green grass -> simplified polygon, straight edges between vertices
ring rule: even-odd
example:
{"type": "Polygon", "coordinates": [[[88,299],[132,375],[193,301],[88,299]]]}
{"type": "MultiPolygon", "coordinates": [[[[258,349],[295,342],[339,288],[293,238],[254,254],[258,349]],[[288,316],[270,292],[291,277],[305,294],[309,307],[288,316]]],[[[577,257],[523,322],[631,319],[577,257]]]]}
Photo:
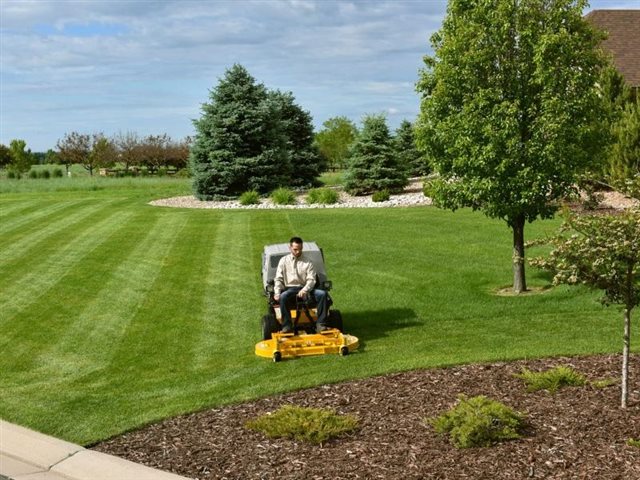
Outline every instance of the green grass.
{"type": "MultiPolygon", "coordinates": [[[[190,192],[188,179],[107,179],[94,190],[80,178],[73,188],[46,191],[33,181],[32,191],[5,192],[0,197],[0,402],[0,417],[77,443],[88,444],[173,415],[316,385],[409,369],[520,358],[619,351],[620,311],[600,306],[597,293],[578,287],[559,287],[525,297],[496,296],[493,292],[511,282],[511,233],[504,224],[469,211],[448,212],[425,206],[403,209],[197,210],[151,207],[148,200],[190,192]],[[254,355],[254,346],[261,336],[259,322],[267,306],[261,294],[260,255],[264,244],[283,242],[295,234],[317,242],[324,248],[336,307],[342,311],[347,332],[361,338],[360,351],[346,357],[332,355],[275,363],[254,355]]],[[[555,231],[557,220],[527,225],[527,238],[555,231]]],[[[530,286],[545,286],[551,281],[546,274],[528,270],[530,286]]]]}

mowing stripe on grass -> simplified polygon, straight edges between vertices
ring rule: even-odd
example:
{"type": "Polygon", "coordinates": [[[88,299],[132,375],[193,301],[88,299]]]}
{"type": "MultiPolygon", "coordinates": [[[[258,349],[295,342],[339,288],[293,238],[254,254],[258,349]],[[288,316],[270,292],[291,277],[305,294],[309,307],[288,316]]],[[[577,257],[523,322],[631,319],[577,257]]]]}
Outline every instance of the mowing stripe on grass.
{"type": "MultiPolygon", "coordinates": [[[[152,369],[156,368],[158,361],[166,360],[171,361],[157,346],[158,339],[165,335],[166,320],[162,318],[163,313],[162,308],[149,313],[149,296],[154,297],[154,288],[157,288],[157,279],[163,270],[172,260],[170,256],[173,246],[181,237],[181,232],[189,217],[178,214],[167,215],[154,231],[150,239],[151,245],[142,262],[140,258],[136,269],[142,270],[139,275],[145,286],[144,294],[137,299],[137,307],[128,320],[120,344],[115,348],[108,370],[119,370],[126,371],[135,365],[137,369],[144,365],[148,365],[152,369]]],[[[172,301],[170,297],[164,300],[172,301]]]]}
{"type": "MultiPolygon", "coordinates": [[[[170,243],[179,233],[183,220],[175,217],[152,217],[154,223],[136,218],[129,219],[130,223],[145,222],[144,237],[134,237],[134,242],[124,240],[125,244],[118,245],[112,241],[109,249],[102,248],[96,255],[104,257],[107,264],[104,272],[94,272],[101,285],[96,285],[95,296],[86,300],[82,310],[69,319],[62,336],[41,355],[39,364],[49,370],[71,375],[80,376],[92,370],[105,368],[120,343],[128,326],[154,288],[155,280],[163,266],[170,243]],[[164,241],[169,234],[170,242],[164,241]]],[[[77,268],[73,273],[81,278],[90,272],[79,272],[77,268]]]]}
{"type": "Polygon", "coordinates": [[[18,216],[23,213],[27,213],[33,210],[38,210],[42,207],[42,203],[40,199],[28,201],[19,201],[15,200],[7,201],[0,201],[0,219],[7,218],[13,216],[18,216]]]}
{"type": "MultiPolygon", "coordinates": [[[[63,277],[102,243],[129,218],[133,215],[133,211],[116,211],[89,225],[82,230],[73,229],[74,238],[70,240],[59,250],[57,255],[48,256],[45,260],[31,269],[16,280],[3,286],[0,290],[0,302],[3,312],[0,323],[5,333],[3,344],[15,335],[19,336],[30,329],[31,322],[28,318],[28,307],[33,304],[43,295],[63,281],[63,277]],[[22,313],[27,315],[22,322],[12,320],[22,313]]],[[[53,328],[45,323],[44,327],[53,328]]]]}
{"type": "Polygon", "coordinates": [[[37,252],[40,248],[42,244],[50,242],[50,237],[60,232],[67,230],[75,224],[93,215],[106,206],[103,204],[88,205],[85,201],[83,207],[76,207],[78,202],[74,202],[66,205],[68,208],[61,209],[55,212],[50,212],[45,223],[42,223],[39,218],[33,221],[29,228],[21,230],[19,235],[6,236],[8,246],[4,246],[4,241],[0,242],[0,246],[4,248],[0,251],[0,267],[11,268],[11,263],[19,263],[22,256],[32,257],[32,252],[37,252]],[[75,209],[72,213],[68,213],[69,208],[75,209]]]}
{"type": "Polygon", "coordinates": [[[216,236],[213,240],[208,261],[208,274],[204,280],[205,286],[202,318],[201,319],[200,339],[194,347],[194,355],[193,364],[195,369],[219,368],[227,363],[233,351],[242,351],[246,349],[246,342],[258,327],[259,317],[255,319],[246,318],[247,306],[259,302],[259,292],[255,292],[253,280],[256,274],[252,269],[253,265],[250,230],[250,221],[252,217],[244,212],[224,212],[216,236]]]}
{"type": "Polygon", "coordinates": [[[50,216],[62,211],[63,212],[76,206],[85,203],[81,200],[73,201],[57,202],[51,205],[35,207],[18,211],[7,217],[2,219],[2,225],[0,241],[2,245],[20,240],[23,236],[13,238],[9,238],[8,234],[13,231],[19,229],[29,226],[39,227],[43,220],[49,221],[50,216]]]}

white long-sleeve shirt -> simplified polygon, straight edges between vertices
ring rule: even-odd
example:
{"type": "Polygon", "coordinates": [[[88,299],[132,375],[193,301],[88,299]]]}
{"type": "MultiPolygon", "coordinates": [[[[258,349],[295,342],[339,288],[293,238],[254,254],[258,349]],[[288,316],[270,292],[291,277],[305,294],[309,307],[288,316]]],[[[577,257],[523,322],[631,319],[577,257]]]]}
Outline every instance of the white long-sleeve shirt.
{"type": "Polygon", "coordinates": [[[281,258],[276,271],[275,282],[275,287],[274,291],[276,295],[280,295],[287,287],[301,286],[303,291],[308,292],[312,290],[315,286],[316,274],[315,269],[312,262],[306,259],[303,252],[297,259],[293,254],[289,254],[281,258]]]}

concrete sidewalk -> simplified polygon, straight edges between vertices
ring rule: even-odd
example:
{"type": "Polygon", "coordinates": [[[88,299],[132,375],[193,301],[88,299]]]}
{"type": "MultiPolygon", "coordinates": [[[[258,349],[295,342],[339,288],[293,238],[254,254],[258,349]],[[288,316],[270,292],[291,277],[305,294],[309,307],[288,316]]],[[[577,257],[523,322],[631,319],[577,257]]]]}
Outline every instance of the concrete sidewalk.
{"type": "Polygon", "coordinates": [[[7,478],[13,480],[186,480],[186,477],[158,470],[99,452],[88,450],[80,446],[61,440],[0,420],[0,480],[7,478]]]}

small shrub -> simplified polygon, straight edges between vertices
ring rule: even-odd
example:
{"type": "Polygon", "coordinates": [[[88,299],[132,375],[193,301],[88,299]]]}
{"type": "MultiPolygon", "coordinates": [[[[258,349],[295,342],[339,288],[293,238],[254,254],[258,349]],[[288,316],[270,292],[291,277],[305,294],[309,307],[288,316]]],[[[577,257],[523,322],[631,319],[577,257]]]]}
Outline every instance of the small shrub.
{"type": "Polygon", "coordinates": [[[30,179],[34,179],[38,178],[38,172],[35,170],[30,170],[28,175],[30,179]]]}
{"type": "Polygon", "coordinates": [[[619,383],[619,380],[615,378],[607,378],[603,379],[597,380],[591,382],[591,385],[596,388],[606,388],[615,385],[619,383]]]}
{"type": "Polygon", "coordinates": [[[187,168],[182,168],[176,172],[175,177],[180,178],[189,178],[191,175],[190,170],[187,168]]]}
{"type": "Polygon", "coordinates": [[[299,441],[304,441],[316,444],[320,444],[329,439],[357,429],[358,420],[352,415],[340,415],[329,409],[322,409],[306,408],[288,405],[271,414],[264,415],[245,424],[247,428],[259,431],[272,438],[288,438],[299,441]]]}
{"type": "Polygon", "coordinates": [[[59,178],[63,177],[63,173],[62,169],[58,168],[54,168],[52,174],[53,177],[55,178],[59,178]]]}
{"type": "Polygon", "coordinates": [[[383,190],[375,192],[372,195],[372,201],[375,202],[382,202],[386,201],[390,199],[390,194],[388,190],[387,189],[383,189],[383,190]]]}
{"type": "Polygon", "coordinates": [[[295,194],[292,190],[282,187],[275,190],[271,193],[271,198],[274,203],[280,205],[288,205],[295,204],[296,198],[295,194]]]}
{"type": "Polygon", "coordinates": [[[239,198],[239,203],[242,205],[254,205],[260,203],[260,197],[258,191],[252,190],[243,193],[239,198]]]}
{"type": "Polygon", "coordinates": [[[308,193],[306,200],[308,204],[334,204],[338,201],[339,195],[334,189],[326,188],[319,188],[311,189],[308,193]]]}
{"type": "Polygon", "coordinates": [[[167,168],[163,167],[160,167],[157,171],[157,176],[159,177],[163,177],[167,175],[167,168]]]}
{"type": "Polygon", "coordinates": [[[7,179],[13,179],[20,178],[19,175],[19,173],[17,177],[16,178],[16,173],[14,171],[10,170],[7,173],[7,179]]]}
{"type": "Polygon", "coordinates": [[[464,395],[459,395],[457,405],[440,416],[429,420],[436,432],[443,435],[448,434],[452,443],[459,448],[482,447],[490,446],[501,441],[521,438],[521,433],[524,427],[524,416],[503,404],[483,396],[469,398],[464,395]]]}
{"type": "Polygon", "coordinates": [[[586,382],[585,377],[571,368],[564,366],[559,366],[543,372],[533,372],[526,369],[523,369],[521,374],[516,374],[516,377],[523,379],[527,387],[527,392],[533,392],[541,390],[546,390],[552,394],[556,393],[560,388],[571,386],[583,386],[586,382]]]}
{"type": "Polygon", "coordinates": [[[48,179],[51,177],[51,172],[47,169],[45,169],[38,172],[38,176],[39,178],[48,179]]]}
{"type": "Polygon", "coordinates": [[[629,438],[627,441],[627,445],[630,446],[638,448],[640,448],[640,440],[629,438]]]}

